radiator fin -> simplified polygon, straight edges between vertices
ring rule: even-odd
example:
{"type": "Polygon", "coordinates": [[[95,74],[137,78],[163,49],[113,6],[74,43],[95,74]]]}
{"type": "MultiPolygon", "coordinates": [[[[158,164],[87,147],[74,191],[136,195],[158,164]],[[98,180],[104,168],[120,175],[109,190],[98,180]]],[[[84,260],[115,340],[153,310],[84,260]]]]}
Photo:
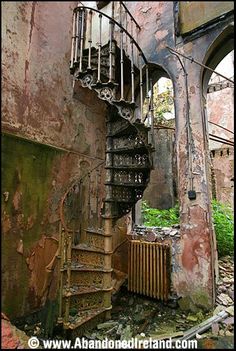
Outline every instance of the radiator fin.
{"type": "Polygon", "coordinates": [[[128,282],[128,290],[132,292],[141,294],[165,301],[169,300],[168,299],[170,287],[170,248],[169,244],[165,244],[153,242],[148,242],[132,240],[129,247],[128,282]]]}

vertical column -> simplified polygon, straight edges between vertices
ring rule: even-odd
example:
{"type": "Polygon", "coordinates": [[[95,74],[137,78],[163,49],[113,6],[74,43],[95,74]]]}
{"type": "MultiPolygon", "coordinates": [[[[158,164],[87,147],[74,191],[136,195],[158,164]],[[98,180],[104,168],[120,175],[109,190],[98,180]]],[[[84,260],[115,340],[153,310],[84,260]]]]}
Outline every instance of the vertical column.
{"type": "Polygon", "coordinates": [[[102,39],[102,14],[99,14],[99,35],[98,52],[98,74],[97,83],[101,83],[101,55],[102,39]]]}
{"type": "MultiPolygon", "coordinates": [[[[135,102],[134,97],[134,44],[132,39],[130,41],[131,45],[131,102],[133,103],[135,102]]],[[[131,35],[132,37],[133,38],[133,21],[131,18],[131,35]]]]}
{"type": "Polygon", "coordinates": [[[92,18],[93,14],[91,9],[89,12],[89,41],[88,39],[89,46],[88,61],[88,65],[87,69],[91,70],[91,54],[92,38],[92,18]]]}
{"type": "Polygon", "coordinates": [[[77,10],[75,13],[76,14],[75,18],[76,26],[75,24],[76,29],[75,42],[75,48],[74,63],[78,63],[78,56],[79,40],[79,20],[80,14],[77,10]]]}
{"type": "MultiPolygon", "coordinates": [[[[71,283],[71,252],[72,248],[71,237],[71,232],[69,231],[66,232],[67,248],[67,284],[66,289],[68,293],[70,291],[71,283]]],[[[65,315],[65,323],[67,324],[69,323],[69,319],[70,301],[70,297],[67,296],[66,298],[65,315]]]]}
{"type": "Polygon", "coordinates": [[[64,228],[61,227],[61,223],[60,221],[59,228],[59,253],[58,257],[60,264],[60,269],[59,288],[59,312],[58,321],[60,324],[63,320],[62,315],[62,309],[63,291],[63,275],[64,257],[64,228]]]}
{"type": "Polygon", "coordinates": [[[139,53],[139,64],[140,80],[140,118],[142,123],[143,117],[143,85],[142,68],[142,64],[141,53],[139,53]]]}
{"type": "MultiPolygon", "coordinates": [[[[124,73],[123,66],[124,62],[123,53],[123,31],[124,30],[120,29],[120,70],[121,78],[120,76],[121,81],[120,94],[120,100],[124,100],[124,73]]],[[[122,10],[121,1],[120,4],[120,23],[122,26],[122,10]]]]}
{"type": "Polygon", "coordinates": [[[82,72],[82,62],[83,54],[84,38],[84,24],[85,10],[81,10],[80,13],[81,11],[81,23],[80,40],[80,45],[79,62],[79,72],[82,72]]]}
{"type": "Polygon", "coordinates": [[[88,222],[87,227],[90,228],[90,223],[91,223],[90,219],[91,209],[91,174],[89,171],[88,176],[88,207],[87,222],[88,222]]]}
{"type": "Polygon", "coordinates": [[[75,43],[76,37],[75,38],[76,32],[76,12],[74,12],[73,15],[72,33],[72,37],[71,50],[71,57],[70,68],[73,68],[74,64],[75,47],[75,43]]]}

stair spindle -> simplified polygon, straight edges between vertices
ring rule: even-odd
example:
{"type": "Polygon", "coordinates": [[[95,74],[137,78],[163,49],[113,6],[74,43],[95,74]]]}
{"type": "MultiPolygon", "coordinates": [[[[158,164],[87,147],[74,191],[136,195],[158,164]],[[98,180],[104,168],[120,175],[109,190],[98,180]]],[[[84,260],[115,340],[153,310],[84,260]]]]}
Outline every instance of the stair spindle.
{"type": "Polygon", "coordinates": [[[89,46],[88,61],[88,65],[87,69],[91,70],[91,54],[92,38],[92,18],[93,14],[91,9],[89,12],[89,41],[88,39],[89,46]]]}
{"type": "MultiPolygon", "coordinates": [[[[130,42],[131,46],[131,95],[132,93],[131,102],[133,103],[135,102],[134,95],[134,49],[133,44],[134,46],[133,39],[129,40],[131,41],[130,42]]],[[[133,38],[133,19],[131,19],[131,34],[132,38],[133,38]]]]}
{"type": "Polygon", "coordinates": [[[73,15],[72,33],[72,37],[71,50],[71,59],[70,68],[73,68],[74,63],[75,47],[75,43],[76,27],[76,12],[74,12],[73,15]]]}
{"type": "Polygon", "coordinates": [[[60,261],[60,272],[59,291],[59,309],[58,318],[58,322],[62,322],[63,321],[62,316],[62,308],[63,290],[63,275],[64,257],[64,228],[62,228],[61,223],[60,221],[59,228],[59,255],[58,257],[60,261]]]}
{"type": "Polygon", "coordinates": [[[99,35],[98,52],[98,72],[97,83],[100,83],[101,81],[101,55],[102,39],[102,14],[99,14],[99,35]]]}
{"type": "MultiPolygon", "coordinates": [[[[139,51],[137,47],[135,45],[136,49],[136,61],[138,64],[139,58],[139,51]]],[[[139,29],[137,25],[136,26],[136,41],[138,44],[138,37],[139,29]]]]}
{"type": "Polygon", "coordinates": [[[80,53],[79,62],[79,72],[82,72],[82,61],[83,55],[84,39],[84,22],[85,12],[83,9],[81,12],[81,25],[80,42],[80,51],[79,55],[80,53]]]}
{"type": "MultiPolygon", "coordinates": [[[[72,239],[71,233],[69,230],[67,233],[66,231],[67,245],[67,282],[66,289],[69,293],[70,290],[71,282],[71,265],[72,239]]],[[[65,323],[68,324],[69,322],[69,318],[70,302],[70,298],[68,297],[66,297],[65,310],[65,323]]]]}
{"type": "Polygon", "coordinates": [[[120,99],[123,100],[124,100],[124,68],[123,64],[124,66],[123,49],[123,30],[120,30],[120,66],[121,74],[120,72],[121,76],[121,94],[120,99]]]}
{"type": "Polygon", "coordinates": [[[142,121],[143,117],[143,84],[142,71],[142,67],[141,52],[139,54],[139,63],[140,79],[140,112],[141,116],[140,120],[142,121]]]}
{"type": "Polygon", "coordinates": [[[153,82],[151,78],[150,81],[151,91],[150,104],[151,120],[151,128],[152,140],[154,137],[154,110],[153,95],[153,82]]]}
{"type": "Polygon", "coordinates": [[[74,63],[77,63],[78,61],[78,55],[79,39],[79,22],[80,12],[77,12],[76,10],[76,18],[75,16],[76,27],[75,44],[75,50],[74,63]]]}
{"type": "Polygon", "coordinates": [[[90,227],[90,219],[91,203],[91,198],[90,200],[91,192],[91,174],[89,171],[88,176],[88,222],[87,226],[90,227]]]}
{"type": "MultiPolygon", "coordinates": [[[[123,65],[124,61],[123,54],[123,31],[124,30],[120,29],[120,74],[121,80],[120,95],[120,100],[124,100],[124,78],[123,65]]],[[[120,1],[119,12],[119,20],[121,26],[122,24],[122,4],[120,1]]]]}
{"type": "Polygon", "coordinates": [[[146,65],[146,99],[149,99],[149,74],[148,65],[146,65]]]}
{"type": "Polygon", "coordinates": [[[100,218],[99,213],[99,188],[101,184],[100,185],[101,174],[100,176],[100,171],[98,168],[96,171],[96,190],[97,188],[96,195],[96,205],[97,221],[97,227],[99,227],[99,216],[100,218]]]}
{"type": "Polygon", "coordinates": [[[114,25],[113,23],[110,19],[109,23],[110,27],[110,31],[109,46],[109,82],[113,82],[114,78],[113,73],[113,41],[114,25]]]}
{"type": "MultiPolygon", "coordinates": [[[[128,52],[128,37],[126,34],[125,39],[125,48],[127,56],[129,57],[128,52]]],[[[127,32],[128,30],[128,14],[126,10],[125,11],[125,16],[126,28],[125,26],[127,32]]]]}

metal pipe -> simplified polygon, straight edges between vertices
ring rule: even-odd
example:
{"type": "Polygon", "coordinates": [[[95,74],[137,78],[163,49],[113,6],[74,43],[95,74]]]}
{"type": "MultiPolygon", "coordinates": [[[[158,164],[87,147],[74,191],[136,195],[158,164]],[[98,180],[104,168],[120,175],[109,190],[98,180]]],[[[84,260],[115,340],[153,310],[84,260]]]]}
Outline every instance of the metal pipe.
{"type": "Polygon", "coordinates": [[[187,59],[191,61],[192,62],[193,62],[210,71],[216,73],[214,74],[218,75],[234,84],[234,81],[225,76],[211,68],[203,64],[196,60],[192,57],[184,55],[185,54],[180,53],[172,48],[171,48],[167,46],[166,47],[166,48],[187,59]]]}
{"type": "Polygon", "coordinates": [[[230,130],[216,123],[209,121],[207,122],[211,124],[212,124],[225,130],[233,134],[235,133],[230,130]]]}
{"type": "Polygon", "coordinates": [[[89,12],[89,41],[88,39],[89,45],[88,61],[88,65],[87,69],[91,69],[91,54],[92,38],[92,18],[93,14],[91,10],[89,12]]]}
{"type": "Polygon", "coordinates": [[[100,12],[99,17],[99,35],[98,52],[98,74],[97,83],[100,83],[101,81],[101,54],[102,38],[102,15],[100,12]]]}
{"type": "Polygon", "coordinates": [[[224,142],[217,139],[215,139],[211,137],[209,137],[210,140],[223,144],[227,145],[234,146],[234,144],[228,142],[224,142]]]}
{"type": "Polygon", "coordinates": [[[82,62],[83,54],[84,38],[84,21],[85,11],[82,11],[81,16],[81,29],[80,46],[80,55],[79,68],[79,72],[82,72],[82,62]]]}
{"type": "Polygon", "coordinates": [[[76,24],[76,13],[73,13],[73,15],[72,36],[71,51],[71,61],[70,68],[73,68],[74,63],[74,59],[75,45],[75,40],[76,24]]]}
{"type": "Polygon", "coordinates": [[[230,140],[226,139],[216,135],[209,133],[209,136],[213,137],[219,140],[225,141],[233,144],[231,145],[234,145],[234,142],[230,140]]]}

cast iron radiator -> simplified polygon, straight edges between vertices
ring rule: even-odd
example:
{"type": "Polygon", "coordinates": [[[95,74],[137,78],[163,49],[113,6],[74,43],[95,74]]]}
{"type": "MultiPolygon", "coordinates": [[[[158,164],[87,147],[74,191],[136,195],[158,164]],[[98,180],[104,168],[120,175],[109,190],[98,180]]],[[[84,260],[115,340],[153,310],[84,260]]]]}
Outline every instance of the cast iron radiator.
{"type": "Polygon", "coordinates": [[[128,290],[132,292],[138,293],[158,299],[165,301],[169,300],[168,299],[170,288],[170,276],[171,268],[170,256],[170,248],[169,244],[165,244],[154,242],[148,242],[133,240],[129,242],[128,274],[128,290]]]}

